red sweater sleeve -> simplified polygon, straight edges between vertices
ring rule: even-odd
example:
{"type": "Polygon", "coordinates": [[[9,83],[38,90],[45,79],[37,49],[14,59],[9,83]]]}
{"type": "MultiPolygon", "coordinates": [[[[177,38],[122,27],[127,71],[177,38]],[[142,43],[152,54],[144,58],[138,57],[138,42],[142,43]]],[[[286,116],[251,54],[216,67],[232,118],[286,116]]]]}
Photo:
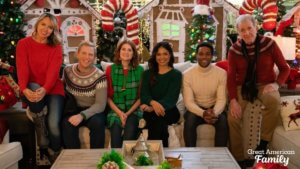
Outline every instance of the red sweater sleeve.
{"type": "Polygon", "coordinates": [[[107,85],[107,93],[109,98],[112,98],[113,96],[113,92],[114,94],[112,83],[111,70],[111,66],[108,66],[106,70],[107,85]]]}
{"type": "Polygon", "coordinates": [[[58,78],[59,80],[59,73],[62,62],[62,48],[61,46],[57,46],[53,55],[53,56],[49,62],[49,65],[47,71],[45,84],[43,86],[46,90],[48,94],[54,86],[57,80],[58,78]]]}
{"type": "Polygon", "coordinates": [[[290,69],[280,49],[276,43],[274,43],[273,49],[273,53],[272,55],[273,59],[279,70],[279,75],[277,76],[277,80],[276,80],[279,85],[280,85],[284,84],[289,75],[290,69]]]}
{"type": "Polygon", "coordinates": [[[234,52],[230,51],[229,50],[228,57],[228,69],[227,76],[228,74],[227,81],[227,87],[229,96],[229,100],[236,99],[237,99],[237,92],[236,75],[236,57],[237,57],[234,52]]]}
{"type": "Polygon", "coordinates": [[[25,42],[22,40],[20,40],[17,45],[16,52],[16,64],[17,70],[18,82],[21,92],[23,92],[23,90],[27,88],[28,80],[29,82],[29,77],[28,56],[26,52],[25,53],[26,46],[25,42]]]}

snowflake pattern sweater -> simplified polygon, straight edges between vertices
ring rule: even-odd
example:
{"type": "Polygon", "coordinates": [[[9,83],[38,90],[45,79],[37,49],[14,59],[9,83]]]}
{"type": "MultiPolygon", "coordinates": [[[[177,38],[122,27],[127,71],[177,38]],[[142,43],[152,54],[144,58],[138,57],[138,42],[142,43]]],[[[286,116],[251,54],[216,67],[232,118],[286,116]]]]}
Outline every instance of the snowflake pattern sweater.
{"type": "Polygon", "coordinates": [[[79,64],[72,64],[74,65],[67,66],[64,70],[64,79],[66,87],[66,90],[72,94],[75,98],[79,107],[86,107],[88,108],[81,112],[85,115],[87,119],[94,115],[94,114],[103,112],[105,108],[107,101],[107,85],[106,78],[105,74],[101,70],[97,68],[88,75],[83,76],[79,75],[79,74],[76,68],[79,64]]]}

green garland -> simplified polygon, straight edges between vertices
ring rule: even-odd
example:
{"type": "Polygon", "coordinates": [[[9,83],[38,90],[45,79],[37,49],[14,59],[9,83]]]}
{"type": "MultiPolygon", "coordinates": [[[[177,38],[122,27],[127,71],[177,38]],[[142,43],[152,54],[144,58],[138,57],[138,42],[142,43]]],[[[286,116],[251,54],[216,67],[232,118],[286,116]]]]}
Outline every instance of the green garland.
{"type": "Polygon", "coordinates": [[[123,162],[123,158],[122,155],[117,152],[113,149],[112,148],[111,152],[108,152],[104,153],[104,154],[100,160],[100,161],[97,166],[97,169],[102,169],[102,167],[106,162],[110,161],[114,161],[119,167],[119,169],[125,169],[126,166],[125,165],[123,162]]]}
{"type": "Polygon", "coordinates": [[[148,166],[153,165],[153,161],[148,157],[147,157],[144,155],[140,155],[137,159],[135,164],[137,165],[135,166],[148,166]]]}
{"type": "Polygon", "coordinates": [[[156,168],[159,169],[171,169],[171,165],[166,161],[163,161],[162,165],[156,168]]]}

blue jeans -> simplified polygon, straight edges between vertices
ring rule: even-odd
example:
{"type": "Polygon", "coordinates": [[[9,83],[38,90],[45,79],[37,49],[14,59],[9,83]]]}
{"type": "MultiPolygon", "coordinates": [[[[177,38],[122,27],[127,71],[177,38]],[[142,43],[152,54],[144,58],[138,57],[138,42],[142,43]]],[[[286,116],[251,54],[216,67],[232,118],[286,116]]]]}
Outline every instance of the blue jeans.
{"type": "Polygon", "coordinates": [[[111,148],[121,148],[123,140],[135,140],[138,138],[139,130],[138,125],[139,121],[138,117],[134,114],[130,114],[127,119],[125,125],[123,137],[122,138],[122,133],[123,129],[119,124],[115,123],[111,126],[110,130],[111,134],[111,148]]]}
{"type": "MultiPolygon", "coordinates": [[[[61,139],[60,124],[62,117],[64,102],[64,96],[58,95],[45,95],[45,96],[41,101],[37,102],[30,102],[25,96],[21,98],[29,107],[30,111],[33,113],[38,113],[42,111],[45,106],[47,106],[48,110],[48,112],[46,116],[46,124],[48,128],[49,132],[49,139],[50,143],[49,147],[53,150],[55,151],[59,151],[61,147],[61,139]]],[[[28,83],[28,88],[34,91],[38,89],[40,87],[38,84],[34,83],[30,83],[29,85],[28,83]]]]}
{"type": "MultiPolygon", "coordinates": [[[[195,114],[188,111],[187,111],[184,116],[185,120],[184,127],[184,139],[186,147],[196,147],[196,142],[197,134],[196,130],[197,126],[202,124],[206,124],[206,123],[202,117],[195,115],[195,114]]],[[[226,113],[224,112],[219,115],[218,120],[212,125],[214,126],[216,130],[215,137],[215,146],[218,147],[225,147],[227,146],[228,134],[228,127],[226,113]]]]}
{"type": "Polygon", "coordinates": [[[67,116],[63,119],[62,126],[63,139],[65,146],[65,148],[70,149],[80,149],[79,130],[80,126],[85,126],[89,128],[90,132],[90,147],[93,148],[104,148],[105,134],[105,125],[106,117],[104,113],[97,113],[88,119],[83,121],[77,126],[73,126],[68,120],[71,116],[67,116]]]}

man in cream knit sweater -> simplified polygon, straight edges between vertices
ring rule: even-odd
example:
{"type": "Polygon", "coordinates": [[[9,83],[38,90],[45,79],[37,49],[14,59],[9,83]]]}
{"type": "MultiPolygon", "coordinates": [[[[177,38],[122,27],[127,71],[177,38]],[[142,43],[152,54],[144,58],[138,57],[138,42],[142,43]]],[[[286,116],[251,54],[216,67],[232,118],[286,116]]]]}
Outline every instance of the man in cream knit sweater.
{"type": "Polygon", "coordinates": [[[228,130],[227,120],[225,111],[223,113],[226,103],[226,82],[227,78],[226,72],[222,69],[216,66],[211,64],[212,59],[214,50],[212,45],[208,43],[202,43],[197,46],[197,58],[198,64],[188,70],[184,73],[183,84],[183,93],[184,103],[187,109],[187,111],[184,116],[185,120],[184,129],[184,137],[185,143],[187,147],[196,147],[196,137],[197,139],[196,130],[197,126],[203,124],[209,124],[214,125],[216,130],[215,139],[215,146],[227,146],[228,130]]]}

